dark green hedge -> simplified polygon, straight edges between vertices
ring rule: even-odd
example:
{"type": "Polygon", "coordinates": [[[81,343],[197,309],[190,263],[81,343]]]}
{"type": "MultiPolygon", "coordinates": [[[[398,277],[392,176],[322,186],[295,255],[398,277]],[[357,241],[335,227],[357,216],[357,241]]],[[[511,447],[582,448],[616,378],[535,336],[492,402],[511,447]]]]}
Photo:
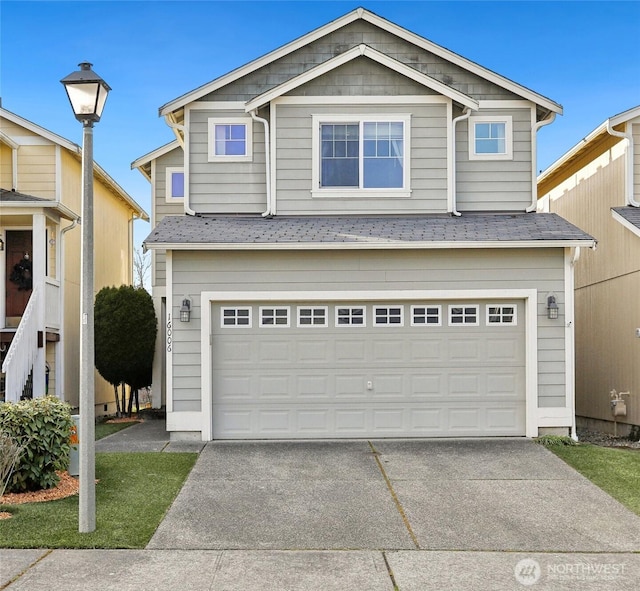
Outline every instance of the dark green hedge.
{"type": "Polygon", "coordinates": [[[69,441],[73,423],[70,406],[54,397],[50,396],[16,403],[0,403],[0,432],[5,433],[25,449],[8,483],[7,492],[21,492],[52,488],[57,485],[59,478],[55,471],[68,469],[70,446],[69,441]]]}

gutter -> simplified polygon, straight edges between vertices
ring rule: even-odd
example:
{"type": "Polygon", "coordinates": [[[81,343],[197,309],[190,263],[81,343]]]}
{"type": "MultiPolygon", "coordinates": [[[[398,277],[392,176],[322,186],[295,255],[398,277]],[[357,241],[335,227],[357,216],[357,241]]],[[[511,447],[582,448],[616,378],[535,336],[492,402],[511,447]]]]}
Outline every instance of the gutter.
{"type": "Polygon", "coordinates": [[[265,159],[266,207],[266,209],[262,214],[263,217],[273,217],[276,213],[276,204],[272,194],[271,185],[270,143],[269,123],[265,118],[258,117],[256,113],[257,109],[249,111],[253,120],[262,123],[264,127],[265,159]]]}
{"type": "Polygon", "coordinates": [[[625,185],[626,186],[625,205],[636,207],[640,207],[640,203],[634,199],[634,176],[633,172],[634,164],[633,160],[634,156],[634,145],[632,131],[625,132],[621,132],[614,130],[610,118],[606,122],[606,131],[612,136],[621,138],[627,140],[625,170],[626,174],[625,185]]]}
{"type": "Polygon", "coordinates": [[[537,166],[537,132],[542,127],[551,124],[555,120],[556,114],[553,110],[548,118],[538,121],[532,126],[531,143],[532,141],[531,157],[532,195],[532,203],[525,211],[529,213],[537,211],[538,197],[538,182],[536,170],[537,166]]]}

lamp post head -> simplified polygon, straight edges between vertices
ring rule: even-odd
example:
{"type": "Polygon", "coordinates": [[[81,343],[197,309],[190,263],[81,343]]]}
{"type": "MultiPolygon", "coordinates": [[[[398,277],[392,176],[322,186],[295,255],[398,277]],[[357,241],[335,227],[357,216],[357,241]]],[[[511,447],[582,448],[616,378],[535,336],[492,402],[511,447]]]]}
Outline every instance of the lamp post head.
{"type": "Polygon", "coordinates": [[[85,125],[91,126],[100,120],[108,94],[111,89],[105,81],[91,69],[92,64],[85,62],[79,64],[80,70],[73,72],[60,81],[64,86],[76,118],[85,125]]]}

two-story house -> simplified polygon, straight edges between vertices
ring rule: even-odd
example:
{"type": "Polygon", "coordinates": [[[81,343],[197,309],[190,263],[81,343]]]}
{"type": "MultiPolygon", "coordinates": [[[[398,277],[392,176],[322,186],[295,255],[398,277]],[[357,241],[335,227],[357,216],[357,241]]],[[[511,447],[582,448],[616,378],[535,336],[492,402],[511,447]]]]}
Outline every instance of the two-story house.
{"type": "Polygon", "coordinates": [[[539,175],[538,184],[541,210],[555,212],[583,228],[598,239],[598,250],[585,252],[576,265],[575,291],[576,329],[576,412],[588,427],[626,434],[632,425],[640,424],[640,107],[636,106],[605,121],[539,175]],[[615,395],[622,393],[623,404],[612,404],[612,391],[615,395]]]}
{"type": "Polygon", "coordinates": [[[536,132],[563,110],[557,103],[363,9],[356,10],[160,107],[160,114],[174,131],[177,140],[133,162],[152,183],[154,228],[144,243],[153,253],[153,294],[166,325],[155,380],[163,379],[168,429],[174,439],[397,437],[428,436],[535,436],[544,431],[574,434],[573,341],[573,263],[582,247],[593,247],[594,239],[555,214],[536,214],[536,132]]]}
{"type": "MultiPolygon", "coordinates": [[[[0,362],[2,366],[2,397],[8,401],[53,394],[74,406],[78,406],[79,370],[80,297],[81,205],[82,183],[81,147],[5,109],[0,109],[0,276],[0,362]]],[[[133,220],[148,219],[148,215],[99,165],[94,164],[94,180],[95,288],[131,283],[133,272],[133,220]]],[[[96,414],[113,413],[115,407],[113,388],[96,373],[96,414]]]]}

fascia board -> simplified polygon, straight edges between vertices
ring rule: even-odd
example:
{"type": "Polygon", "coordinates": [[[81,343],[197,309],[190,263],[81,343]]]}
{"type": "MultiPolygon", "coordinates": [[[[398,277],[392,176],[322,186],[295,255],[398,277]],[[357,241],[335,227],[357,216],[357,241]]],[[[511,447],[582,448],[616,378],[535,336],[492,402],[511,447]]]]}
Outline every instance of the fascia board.
{"type": "Polygon", "coordinates": [[[20,144],[16,143],[11,137],[4,132],[0,130],[0,142],[4,143],[5,144],[12,149],[17,150],[20,146],[20,144]]]}
{"type": "Polygon", "coordinates": [[[166,250],[241,251],[310,250],[425,250],[468,249],[498,249],[521,248],[570,248],[575,247],[596,248],[596,240],[532,240],[530,241],[512,241],[452,242],[394,242],[384,241],[361,243],[268,243],[145,243],[145,247],[150,250],[166,250]]]}
{"type": "Polygon", "coordinates": [[[547,98],[490,70],[455,53],[370,12],[364,11],[362,18],[367,21],[426,50],[502,87],[531,101],[551,111],[562,114],[563,110],[562,106],[547,98]]]}
{"type": "Polygon", "coordinates": [[[77,220],[80,216],[65,205],[58,201],[50,201],[41,200],[37,201],[2,201],[2,207],[5,211],[5,215],[9,213],[16,215],[24,214],[31,215],[34,209],[52,209],[57,212],[63,217],[69,220],[77,220]]]}
{"type": "Polygon", "coordinates": [[[190,92],[164,105],[159,108],[159,115],[164,116],[246,75],[277,60],[302,47],[358,19],[365,10],[357,9],[288,43],[273,51],[210,82],[205,84],[190,92]]]}
{"type": "Polygon", "coordinates": [[[150,163],[151,161],[160,157],[181,146],[177,140],[174,140],[140,157],[131,163],[131,169],[135,169],[150,163]]]}
{"type": "Polygon", "coordinates": [[[640,229],[618,213],[614,210],[611,210],[612,218],[633,233],[639,237],[640,237],[640,229]]]}
{"type": "Polygon", "coordinates": [[[410,42],[463,68],[551,111],[562,114],[562,106],[549,99],[432,42],[362,8],[359,8],[235,70],[195,89],[160,107],[159,115],[164,116],[250,73],[360,18],[410,42]]]}
{"type": "Polygon", "coordinates": [[[476,100],[401,62],[384,54],[365,44],[361,44],[295,77],[248,102],[244,108],[248,112],[258,108],[304,84],[337,68],[361,56],[367,57],[441,94],[474,110],[478,110],[480,104],[476,100]]]}
{"type": "Polygon", "coordinates": [[[29,121],[5,109],[0,108],[0,117],[5,118],[15,124],[21,126],[35,134],[40,136],[76,154],[81,154],[81,150],[80,146],[29,121]]]}
{"type": "Polygon", "coordinates": [[[608,125],[614,127],[625,123],[640,116],[640,105],[607,119],[580,141],[554,162],[536,178],[539,183],[544,180],[559,169],[570,160],[584,150],[595,140],[601,136],[607,134],[607,129],[608,125]]]}

